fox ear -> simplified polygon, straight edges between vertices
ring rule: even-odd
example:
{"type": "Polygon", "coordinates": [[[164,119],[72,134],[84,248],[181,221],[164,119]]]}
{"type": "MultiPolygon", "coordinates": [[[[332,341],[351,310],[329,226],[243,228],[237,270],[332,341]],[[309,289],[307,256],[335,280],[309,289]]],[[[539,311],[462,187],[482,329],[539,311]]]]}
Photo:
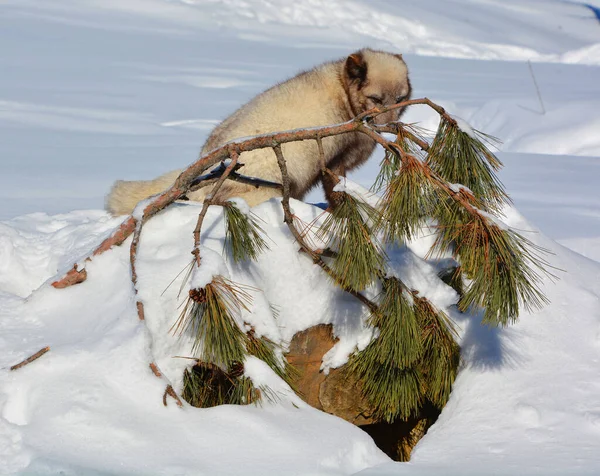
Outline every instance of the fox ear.
{"type": "Polygon", "coordinates": [[[360,83],[364,82],[366,78],[367,74],[367,65],[365,61],[361,52],[357,52],[350,55],[347,59],[345,65],[346,72],[348,77],[351,81],[356,81],[360,83]]]}

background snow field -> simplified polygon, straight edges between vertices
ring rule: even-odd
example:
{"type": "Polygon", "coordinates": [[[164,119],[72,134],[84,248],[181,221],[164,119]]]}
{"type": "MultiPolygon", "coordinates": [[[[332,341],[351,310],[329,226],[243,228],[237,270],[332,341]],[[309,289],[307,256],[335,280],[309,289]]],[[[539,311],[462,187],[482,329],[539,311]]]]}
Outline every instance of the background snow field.
{"type": "MultiPolygon", "coordinates": [[[[599,474],[600,470],[600,41],[599,0],[422,0],[418,2],[383,0],[6,0],[0,3],[0,260],[0,474],[131,475],[299,474],[303,475],[478,474],[599,474]],[[48,286],[52,279],[83,258],[122,221],[103,212],[103,197],[115,179],[147,179],[193,162],[212,127],[243,103],[271,85],[326,60],[342,57],[365,45],[405,54],[416,97],[428,96],[476,128],[503,140],[498,155],[506,165],[500,175],[515,203],[505,210],[505,223],[554,253],[549,259],[559,270],[560,281],[542,283],[551,304],[537,313],[523,312],[518,324],[502,330],[480,326],[479,316],[453,312],[454,292],[433,279],[433,270],[422,258],[426,238],[393,256],[397,272],[419,288],[458,323],[464,361],[451,397],[439,419],[416,448],[410,463],[392,463],[359,428],[306,406],[259,361],[246,366],[253,379],[272,385],[280,398],[275,405],[202,409],[161,405],[165,383],[153,376],[147,364],[154,360],[177,389],[188,361],[190,342],[168,333],[178,314],[180,278],[168,286],[189,261],[198,204],[178,204],[149,221],[142,234],[138,267],[140,296],[146,307],[147,327],[137,321],[127,245],[97,257],[87,264],[88,281],[61,291],[48,286]],[[7,368],[49,344],[51,352],[14,373],[7,368]],[[543,101],[540,105],[528,60],[535,75],[543,101]]],[[[318,323],[332,323],[341,340],[325,358],[324,368],[340,366],[355,347],[364,347],[371,337],[356,301],[333,288],[321,271],[300,254],[283,224],[280,205],[275,199],[255,209],[269,235],[270,250],[254,264],[226,265],[233,280],[255,286],[253,312],[243,317],[261,333],[284,345],[296,331],[318,323]]],[[[222,211],[211,210],[204,225],[205,246],[223,255],[222,211]]],[[[381,150],[350,178],[368,188],[377,174],[381,150]]],[[[403,119],[435,131],[437,118],[424,107],[412,107],[403,119]]],[[[293,211],[309,223],[322,210],[295,200],[293,211]]],[[[315,189],[306,201],[321,202],[323,193],[315,189]]]]}

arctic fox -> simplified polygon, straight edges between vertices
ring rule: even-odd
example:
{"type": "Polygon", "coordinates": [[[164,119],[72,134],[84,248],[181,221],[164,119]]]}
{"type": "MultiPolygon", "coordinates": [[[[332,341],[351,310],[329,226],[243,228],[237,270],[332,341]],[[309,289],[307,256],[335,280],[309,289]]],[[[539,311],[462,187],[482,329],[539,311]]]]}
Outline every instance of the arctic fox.
{"type": "MultiPolygon", "coordinates": [[[[279,131],[328,125],[345,122],[373,107],[397,103],[410,97],[411,89],[407,67],[401,55],[369,49],[362,49],[345,58],[317,66],[263,92],[241,107],[213,130],[202,149],[202,155],[234,139],[279,131]]],[[[334,183],[331,177],[322,175],[317,143],[313,140],[282,144],[282,150],[287,163],[293,198],[302,199],[309,189],[322,180],[327,199],[331,202],[334,183]]],[[[374,150],[375,142],[366,135],[356,132],[324,138],[322,142],[326,166],[339,176],[365,162],[374,150]]],[[[150,181],[116,181],[105,201],[107,208],[113,215],[130,214],[138,202],[171,186],[182,170],[175,170],[150,181]]],[[[239,161],[245,165],[238,172],[243,175],[281,183],[281,175],[274,152],[269,148],[241,153],[239,161]]],[[[282,194],[280,190],[225,181],[216,198],[221,200],[233,197],[242,197],[252,206],[282,194]]],[[[376,119],[379,124],[399,119],[403,108],[380,115],[376,119]]],[[[211,187],[206,187],[188,194],[190,200],[203,200],[211,187]]]]}

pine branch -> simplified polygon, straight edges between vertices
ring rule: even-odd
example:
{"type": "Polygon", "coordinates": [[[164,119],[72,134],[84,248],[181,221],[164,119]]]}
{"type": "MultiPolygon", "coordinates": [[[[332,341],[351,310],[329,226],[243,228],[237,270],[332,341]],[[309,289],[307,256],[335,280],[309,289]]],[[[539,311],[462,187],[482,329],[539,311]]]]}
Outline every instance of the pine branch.
{"type": "Polygon", "coordinates": [[[226,233],[224,243],[224,248],[230,248],[234,262],[238,262],[246,260],[255,260],[262,251],[269,248],[263,237],[265,233],[257,221],[257,217],[252,212],[248,215],[242,212],[233,201],[227,201],[223,205],[225,219],[226,233]]]}
{"type": "MultiPolygon", "coordinates": [[[[93,256],[119,244],[134,232],[130,251],[134,289],[138,280],[135,263],[142,226],[149,218],[192,189],[215,184],[204,203],[194,233],[194,267],[200,266],[200,232],[207,211],[224,180],[238,179],[238,154],[260,148],[273,147],[282,176],[282,184],[270,184],[282,189],[284,220],[300,247],[340,287],[370,309],[369,324],[378,329],[374,340],[362,351],[352,356],[348,368],[360,380],[362,390],[376,410],[376,417],[388,421],[415,416],[428,400],[440,408],[446,403],[461,359],[453,325],[446,315],[397,279],[384,276],[383,253],[373,237],[373,223],[388,240],[401,241],[413,237],[427,216],[439,222],[435,251],[452,251],[461,272],[470,281],[459,301],[461,311],[476,306],[485,306],[484,322],[505,325],[517,319],[520,307],[535,308],[548,302],[538,287],[549,266],[542,256],[545,251],[498,222],[492,213],[510,200],[495,174],[502,164],[484,145],[492,139],[481,133],[461,130],[459,123],[439,106],[425,98],[372,109],[343,124],[267,134],[231,142],[209,153],[184,170],[171,188],[150,201],[140,217],[131,216],[93,252],[93,256]],[[386,154],[376,185],[385,189],[381,216],[345,193],[340,193],[340,204],[325,220],[320,237],[331,237],[329,250],[312,250],[290,209],[290,181],[281,143],[316,139],[322,174],[336,180],[325,162],[322,139],[335,135],[359,132],[384,147],[386,154]],[[414,126],[400,123],[376,124],[374,119],[382,113],[415,104],[425,104],[440,114],[440,126],[431,146],[414,126]],[[382,280],[383,292],[376,303],[358,292],[376,279],[382,280]],[[201,175],[229,156],[232,162],[201,175]],[[397,134],[394,143],[380,135],[385,131],[397,134]],[[419,160],[423,150],[429,154],[426,161],[419,160]],[[324,258],[333,259],[331,267],[324,258]]],[[[256,338],[253,331],[243,332],[233,316],[250,302],[243,289],[219,276],[205,286],[191,291],[178,320],[173,327],[174,332],[194,334],[193,352],[201,355],[201,361],[184,375],[184,397],[201,405],[257,402],[271,394],[269,388],[256,388],[244,372],[243,362],[249,353],[263,360],[282,378],[289,379],[290,371],[281,360],[272,341],[256,338]]],[[[255,258],[265,245],[260,228],[233,205],[225,205],[228,239],[235,259],[255,258]]],[[[64,278],[52,283],[57,288],[85,281],[85,271],[75,266],[64,278]]],[[[143,304],[138,301],[138,316],[143,319],[143,304]]],[[[456,273],[453,279],[463,281],[456,273]]]]}
{"type": "MultiPolygon", "coordinates": [[[[396,171],[387,182],[381,205],[382,213],[378,228],[382,230],[387,241],[401,243],[415,237],[422,227],[424,220],[430,216],[435,208],[437,200],[433,178],[430,169],[423,163],[408,153],[403,152],[402,160],[396,171]]],[[[399,159],[399,155],[395,154],[399,159]]]]}
{"type": "Polygon", "coordinates": [[[323,261],[319,255],[307,245],[303,237],[295,226],[294,219],[289,203],[290,195],[290,182],[286,162],[279,144],[274,144],[273,149],[275,153],[280,170],[282,174],[283,191],[282,206],[284,213],[284,223],[286,223],[292,234],[303,251],[310,256],[314,263],[320,266],[342,289],[355,297],[372,311],[377,310],[377,305],[360,293],[353,289],[345,286],[339,281],[337,276],[331,268],[323,261]]]}
{"type": "MultiPolygon", "coordinates": [[[[432,102],[427,98],[404,101],[388,107],[374,108],[345,123],[327,126],[292,130],[259,135],[248,139],[239,139],[231,141],[201,157],[182,172],[169,189],[155,197],[143,210],[142,221],[144,222],[187,193],[192,183],[207,170],[230,156],[233,149],[238,154],[244,152],[264,148],[272,148],[274,144],[279,144],[307,140],[320,140],[327,137],[354,132],[359,132],[367,135],[387,149],[389,143],[373,129],[365,125],[366,121],[386,112],[411,105],[420,104],[427,105],[435,110],[450,123],[456,122],[444,109],[432,102]]],[[[91,256],[95,256],[123,243],[135,230],[136,218],[130,215],[119,227],[94,250],[91,256]]],[[[72,270],[66,275],[51,284],[57,288],[63,288],[84,281],[85,277],[80,275],[78,279],[73,279],[74,274],[72,270]]]]}
{"type": "Polygon", "coordinates": [[[539,288],[543,275],[554,277],[548,270],[550,266],[540,254],[549,252],[537,246],[516,232],[498,225],[493,218],[480,211],[473,213],[467,213],[455,202],[442,204],[444,211],[438,215],[440,220],[439,231],[434,248],[441,252],[451,251],[460,263],[462,271],[471,281],[459,303],[459,310],[464,311],[473,306],[485,306],[484,323],[505,326],[517,320],[520,306],[530,310],[542,307],[549,302],[539,288]]]}
{"type": "Polygon", "coordinates": [[[359,291],[368,286],[381,272],[385,260],[382,248],[376,241],[368,222],[378,222],[380,215],[375,209],[346,193],[340,193],[338,204],[334,210],[328,214],[316,235],[322,240],[331,242],[329,247],[337,251],[333,261],[332,270],[336,277],[335,282],[343,288],[347,288],[359,291]]]}
{"type": "Polygon", "coordinates": [[[243,287],[220,276],[216,276],[202,289],[191,289],[178,319],[171,329],[174,334],[181,335],[186,332],[194,337],[192,352],[204,361],[214,364],[223,368],[227,368],[235,362],[243,362],[246,354],[247,336],[235,322],[234,315],[242,309],[248,310],[248,306],[251,302],[251,296],[243,287]]]}
{"type": "Polygon", "coordinates": [[[501,209],[503,205],[511,202],[503,186],[494,173],[501,168],[502,164],[490,150],[484,145],[483,140],[489,141],[494,139],[477,131],[470,133],[462,131],[455,121],[451,122],[442,117],[436,136],[429,150],[427,162],[434,172],[451,184],[460,184],[468,188],[482,204],[482,208],[492,211],[501,209]]]}

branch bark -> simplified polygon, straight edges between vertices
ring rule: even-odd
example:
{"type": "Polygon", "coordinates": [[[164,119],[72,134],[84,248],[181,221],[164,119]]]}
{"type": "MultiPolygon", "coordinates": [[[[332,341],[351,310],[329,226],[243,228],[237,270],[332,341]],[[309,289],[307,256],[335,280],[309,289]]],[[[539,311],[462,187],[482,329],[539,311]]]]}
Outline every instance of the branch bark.
{"type": "Polygon", "coordinates": [[[38,359],[50,350],[50,346],[48,346],[41,349],[37,352],[21,362],[10,367],[10,371],[13,371],[23,367],[38,359]]]}
{"type": "MultiPolygon", "coordinates": [[[[167,384],[167,385],[163,394],[163,405],[167,407],[167,396],[171,396],[175,401],[178,407],[183,407],[183,404],[180,398],[177,394],[173,388],[171,384],[167,384]]],[[[155,376],[162,379],[163,375],[156,364],[157,363],[151,362],[149,366],[155,376]]]]}
{"type": "Polygon", "coordinates": [[[232,171],[234,171],[238,162],[239,156],[235,148],[230,148],[229,155],[231,159],[230,164],[226,167],[221,176],[216,183],[210,194],[204,200],[202,209],[199,215],[197,223],[193,233],[194,237],[194,248],[192,252],[195,258],[197,266],[200,266],[200,234],[204,218],[208,210],[209,206],[213,204],[216,196],[219,190],[232,171]]]}

